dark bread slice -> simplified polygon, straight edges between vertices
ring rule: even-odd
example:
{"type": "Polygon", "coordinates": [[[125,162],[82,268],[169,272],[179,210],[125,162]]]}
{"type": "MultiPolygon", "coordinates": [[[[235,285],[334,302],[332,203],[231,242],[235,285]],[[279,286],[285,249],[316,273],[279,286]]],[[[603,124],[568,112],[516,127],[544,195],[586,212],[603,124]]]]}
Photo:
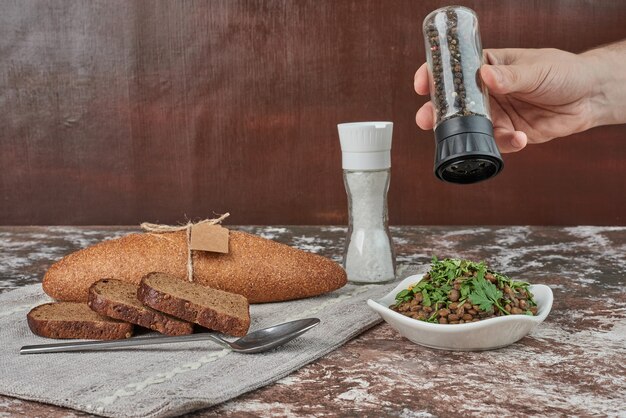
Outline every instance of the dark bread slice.
{"type": "Polygon", "coordinates": [[[193,324],[168,315],[143,305],[137,297],[138,285],[114,279],[102,279],[90,286],[88,306],[98,314],[132,323],[168,335],[185,335],[193,333],[193,324]]]}
{"type": "Polygon", "coordinates": [[[139,300],[152,308],[216,331],[235,336],[242,336],[246,334],[250,326],[249,305],[247,299],[241,295],[205,287],[196,283],[182,281],[165,273],[153,272],[143,277],[139,286],[138,295],[139,300]]]}
{"type": "Polygon", "coordinates": [[[104,317],[91,310],[86,303],[68,302],[53,302],[34,307],[27,315],[28,326],[34,334],[48,338],[71,339],[89,339],[108,340],[129,338],[132,334],[133,325],[128,323],[104,317]]]}

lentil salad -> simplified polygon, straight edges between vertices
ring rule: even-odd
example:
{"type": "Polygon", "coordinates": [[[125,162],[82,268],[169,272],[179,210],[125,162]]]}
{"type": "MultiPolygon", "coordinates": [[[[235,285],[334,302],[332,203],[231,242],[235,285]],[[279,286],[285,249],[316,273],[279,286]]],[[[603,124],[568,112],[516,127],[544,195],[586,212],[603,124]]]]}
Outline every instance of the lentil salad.
{"type": "Polygon", "coordinates": [[[443,324],[462,324],[500,316],[516,314],[536,315],[538,308],[529,289],[529,283],[513,280],[503,274],[488,268],[485,262],[473,262],[468,260],[452,259],[447,258],[442,260],[433,257],[430,269],[419,282],[399,292],[396,296],[396,303],[389,308],[408,317],[427,322],[443,324]]]}

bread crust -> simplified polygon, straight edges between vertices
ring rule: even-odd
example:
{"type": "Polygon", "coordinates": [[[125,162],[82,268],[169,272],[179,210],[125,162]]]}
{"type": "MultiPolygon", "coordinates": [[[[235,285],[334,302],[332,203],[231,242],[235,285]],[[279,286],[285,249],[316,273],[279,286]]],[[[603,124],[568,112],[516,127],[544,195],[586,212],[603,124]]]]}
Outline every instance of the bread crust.
{"type": "Polygon", "coordinates": [[[162,273],[151,273],[139,284],[138,297],[145,305],[168,314],[219,332],[234,336],[245,336],[250,326],[250,318],[248,305],[243,297],[241,302],[246,304],[247,317],[241,318],[229,315],[225,315],[217,312],[209,306],[202,306],[185,299],[174,296],[164,292],[154,287],[148,282],[151,275],[162,273]]]}
{"type": "Polygon", "coordinates": [[[27,322],[29,327],[34,334],[42,337],[60,339],[88,339],[107,340],[124,339],[132,336],[133,328],[132,324],[102,317],[100,321],[82,320],[58,320],[52,319],[48,320],[35,318],[35,315],[47,306],[57,304],[60,302],[53,302],[37,306],[30,311],[27,315],[27,322]]]}
{"type": "Polygon", "coordinates": [[[101,315],[128,322],[171,336],[193,334],[193,324],[170,316],[149,307],[139,307],[117,301],[112,300],[98,290],[99,284],[104,281],[108,280],[112,281],[115,279],[104,279],[95,283],[90,287],[88,304],[91,309],[101,315]]]}
{"type": "MultiPolygon", "coordinates": [[[[223,254],[198,251],[193,252],[194,281],[205,286],[243,295],[251,303],[275,302],[315,296],[338,289],[347,283],[346,273],[340,266],[329,259],[253,235],[238,231],[230,231],[229,254],[223,254]]],[[[171,233],[155,234],[131,234],[124,237],[105,241],[68,255],[50,267],[43,279],[43,290],[54,299],[70,301],[88,301],[88,288],[98,280],[106,277],[138,284],[143,276],[154,271],[160,271],[182,280],[186,280],[187,248],[187,239],[184,231],[171,233]]]]}

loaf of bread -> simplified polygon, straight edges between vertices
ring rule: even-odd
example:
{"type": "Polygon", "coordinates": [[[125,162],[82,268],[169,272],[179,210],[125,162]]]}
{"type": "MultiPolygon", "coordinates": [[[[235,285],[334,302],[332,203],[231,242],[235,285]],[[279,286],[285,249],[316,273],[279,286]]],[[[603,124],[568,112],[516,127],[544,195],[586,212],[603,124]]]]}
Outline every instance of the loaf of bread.
{"type": "Polygon", "coordinates": [[[137,297],[138,285],[113,279],[104,279],[96,282],[90,287],[88,305],[92,310],[101,315],[135,324],[167,335],[185,335],[193,333],[193,325],[189,322],[173,317],[144,305],[137,297]]]}
{"type": "MultiPolygon", "coordinates": [[[[275,302],[315,296],[338,289],[346,284],[346,273],[339,265],[326,258],[253,235],[237,231],[230,231],[229,253],[225,254],[200,251],[193,251],[193,281],[205,286],[243,295],[250,303],[275,302]]],[[[187,280],[187,237],[184,231],[158,234],[148,233],[128,235],[118,239],[108,240],[68,255],[50,267],[43,280],[43,290],[53,298],[66,301],[88,301],[88,288],[95,282],[103,278],[110,278],[138,284],[143,276],[155,271],[163,272],[181,280],[187,280]]]]}
{"type": "Polygon", "coordinates": [[[32,309],[27,315],[28,326],[34,334],[44,337],[62,339],[90,339],[107,340],[129,338],[132,334],[133,328],[132,324],[104,317],[91,310],[86,303],[66,302],[56,302],[43,304],[32,309]]]}
{"type": "Polygon", "coordinates": [[[140,301],[150,307],[181,319],[198,324],[206,328],[234,336],[244,336],[248,331],[250,324],[249,304],[245,297],[232,293],[206,287],[195,283],[182,281],[160,272],[153,272],[144,277],[141,281],[137,294],[140,301]]]}

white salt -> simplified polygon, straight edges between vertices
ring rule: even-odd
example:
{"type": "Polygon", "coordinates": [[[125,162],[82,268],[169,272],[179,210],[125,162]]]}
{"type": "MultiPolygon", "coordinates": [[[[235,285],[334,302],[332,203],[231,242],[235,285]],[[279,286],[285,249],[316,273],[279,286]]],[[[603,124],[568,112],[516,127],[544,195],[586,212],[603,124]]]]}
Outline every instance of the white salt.
{"type": "Polygon", "coordinates": [[[378,171],[344,171],[344,181],[349,195],[350,215],[350,228],[348,234],[347,248],[344,255],[344,264],[349,280],[353,282],[368,283],[384,282],[394,280],[395,276],[395,267],[393,247],[387,224],[387,211],[386,198],[389,182],[390,171],[387,169],[378,171]]]}

